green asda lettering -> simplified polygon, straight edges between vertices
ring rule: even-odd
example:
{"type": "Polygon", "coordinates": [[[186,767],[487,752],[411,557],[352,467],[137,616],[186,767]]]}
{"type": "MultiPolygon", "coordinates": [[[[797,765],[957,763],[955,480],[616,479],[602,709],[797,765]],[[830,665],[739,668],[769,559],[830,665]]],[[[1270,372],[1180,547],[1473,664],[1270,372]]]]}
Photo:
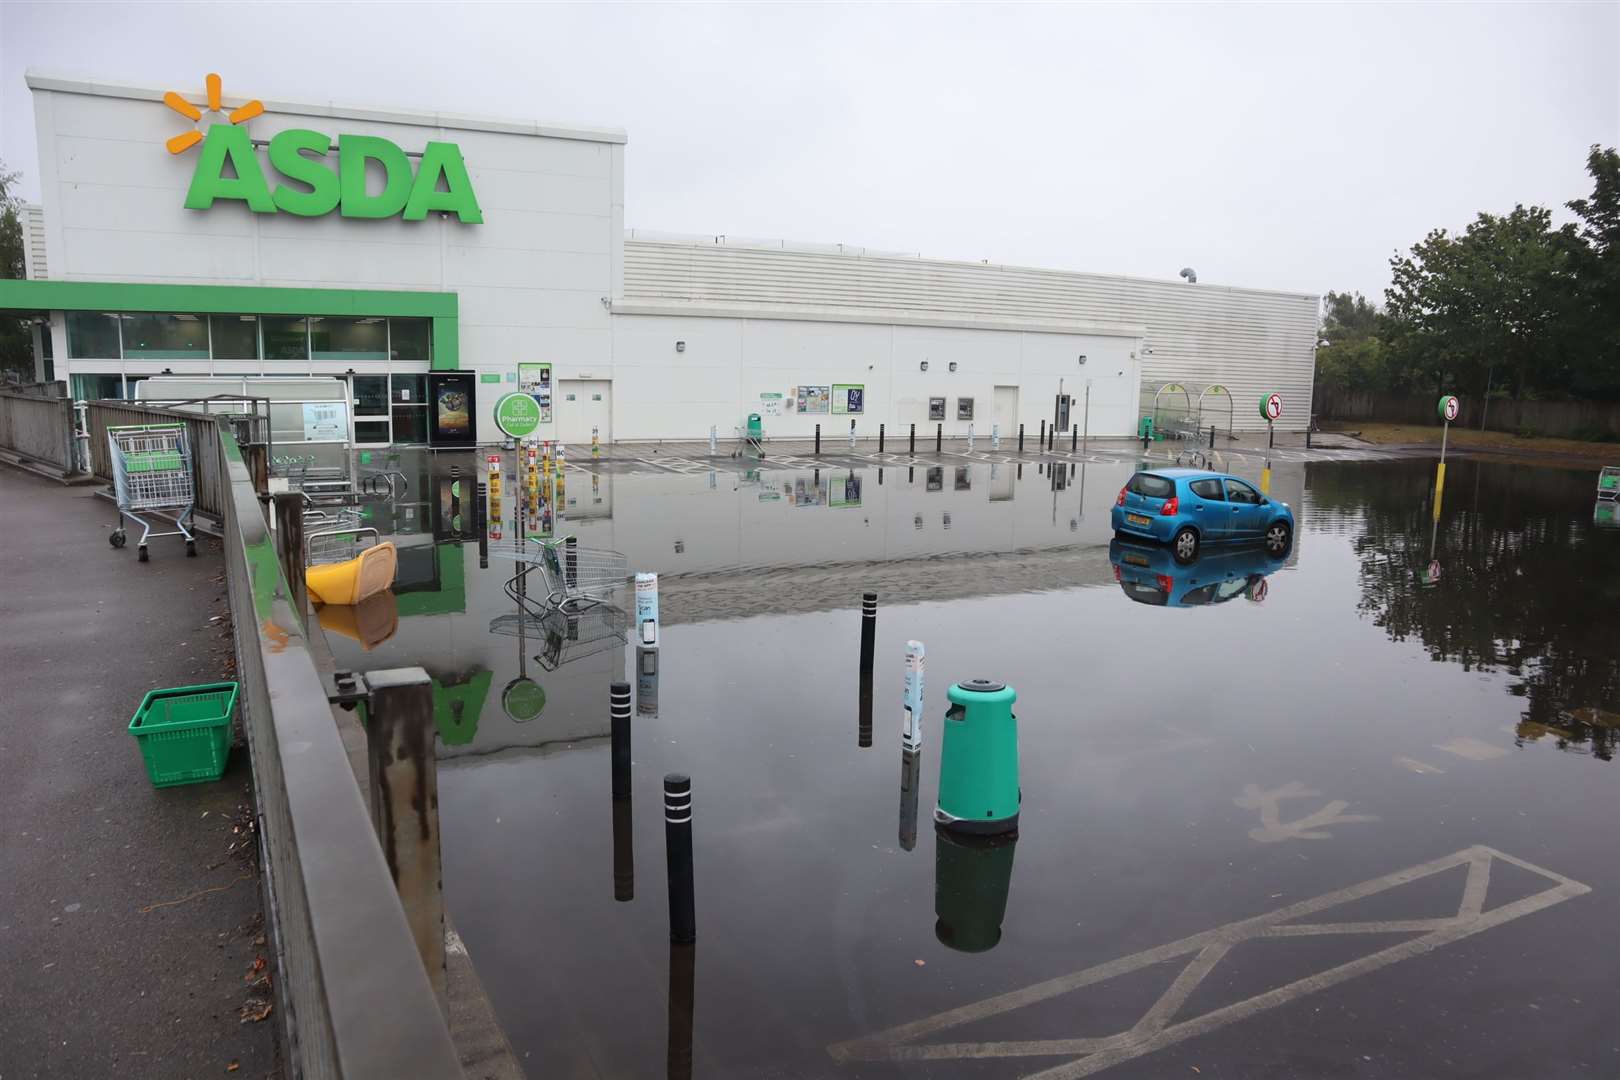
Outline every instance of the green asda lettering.
{"type": "Polygon", "coordinates": [[[337,169],[335,173],[325,161],[332,147],[330,137],[312,130],[292,129],[278,133],[269,140],[268,156],[277,184],[271,188],[245,128],[215,123],[205,137],[184,205],[195,210],[208,210],[217,199],[240,200],[254,213],[288,213],[311,218],[338,210],[343,218],[380,219],[401,216],[407,221],[424,220],[430,211],[455,213],[463,224],[484,222],[459,147],[454,143],[428,142],[414,171],[404,151],[390,140],[374,136],[340,135],[337,141],[337,169]],[[366,179],[372,162],[380,165],[384,181],[381,192],[368,193],[366,179]]]}

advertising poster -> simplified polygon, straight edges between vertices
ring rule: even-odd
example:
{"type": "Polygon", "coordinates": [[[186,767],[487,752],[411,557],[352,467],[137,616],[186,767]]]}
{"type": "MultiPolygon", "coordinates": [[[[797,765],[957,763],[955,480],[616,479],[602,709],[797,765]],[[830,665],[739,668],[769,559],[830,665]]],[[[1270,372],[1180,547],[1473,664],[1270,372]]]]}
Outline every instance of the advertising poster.
{"type": "Polygon", "coordinates": [[[830,413],[831,395],[831,388],[827,386],[799,386],[797,392],[797,411],[802,414],[826,414],[830,413]]]}
{"type": "Polygon", "coordinates": [[[836,414],[861,414],[864,410],[864,385],[856,384],[835,384],[832,388],[832,404],[831,413],[836,414]]]}
{"type": "Polygon", "coordinates": [[[542,423],[552,423],[552,365],[548,363],[519,363],[518,368],[518,379],[520,391],[533,397],[540,411],[542,423]]]}
{"type": "Polygon", "coordinates": [[[307,402],[302,405],[304,437],[305,442],[344,442],[348,439],[346,404],[342,402],[307,402]]]}
{"type": "Polygon", "coordinates": [[[858,474],[852,471],[841,474],[835,472],[830,479],[830,490],[829,505],[834,508],[849,507],[857,507],[861,505],[862,480],[858,474]]]}
{"type": "Polygon", "coordinates": [[[783,408],[784,394],[763,392],[759,395],[760,399],[759,413],[764,417],[778,417],[783,415],[783,408]]]}
{"type": "Polygon", "coordinates": [[[469,446],[476,444],[476,424],[474,414],[476,386],[475,372],[435,372],[428,375],[429,411],[429,445],[437,448],[469,446]]]}

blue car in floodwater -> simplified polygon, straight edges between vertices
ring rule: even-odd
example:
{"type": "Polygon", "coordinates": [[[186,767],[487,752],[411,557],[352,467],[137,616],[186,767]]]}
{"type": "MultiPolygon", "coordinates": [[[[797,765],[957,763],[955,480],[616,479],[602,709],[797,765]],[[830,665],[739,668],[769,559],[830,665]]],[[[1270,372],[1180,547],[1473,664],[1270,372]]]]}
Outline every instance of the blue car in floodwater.
{"type": "Polygon", "coordinates": [[[1147,540],[1168,544],[1176,561],[1186,564],[1196,559],[1205,544],[1260,540],[1268,554],[1278,559],[1288,554],[1296,523],[1288,504],[1269,498],[1248,482],[1226,474],[1186,468],[1167,468],[1136,472],[1120,491],[1112,512],[1112,526],[1117,538],[1147,540]]]}
{"type": "Polygon", "coordinates": [[[1153,606],[1192,607],[1219,604],[1241,597],[1255,603],[1263,602],[1270,590],[1266,578],[1283,564],[1260,547],[1254,545],[1211,550],[1189,563],[1180,562],[1164,547],[1115,539],[1108,549],[1116,580],[1127,597],[1136,602],[1153,606]]]}

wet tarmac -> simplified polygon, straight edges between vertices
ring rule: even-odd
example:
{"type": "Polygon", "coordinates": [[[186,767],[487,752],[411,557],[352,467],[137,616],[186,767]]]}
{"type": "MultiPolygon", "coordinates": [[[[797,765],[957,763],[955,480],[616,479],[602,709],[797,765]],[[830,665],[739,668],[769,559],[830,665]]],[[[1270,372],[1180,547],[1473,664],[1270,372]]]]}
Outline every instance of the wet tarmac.
{"type": "MultiPolygon", "coordinates": [[[[629,569],[660,574],[661,646],[636,650],[630,590],[573,618],[522,613],[510,557],[519,506],[513,455],[504,455],[500,523],[479,547],[474,455],[405,456],[406,494],[368,509],[402,549],[395,592],[368,608],[321,611],[339,662],[361,670],[420,663],[435,679],[446,902],[519,1056],[532,1076],[917,1077],[1170,1077],[1609,1076],[1619,1071],[1620,955],[1612,940],[1620,878],[1613,824],[1620,809],[1620,533],[1593,504],[1594,473],[1452,459],[1437,522],[1431,458],[1310,461],[1282,454],[1269,489],[1296,510],[1299,532],[1287,557],[1213,545],[1189,568],[1156,549],[1111,543],[1109,509],[1135,462],[1125,453],[1062,461],[788,462],[691,468],[569,467],[549,532],[626,556],[629,569]],[[1022,795],[1016,841],[964,842],[934,829],[946,687],[981,676],[1016,688],[1022,795]],[[670,946],[662,778],[672,771],[692,776],[697,942],[670,946]],[[612,799],[608,686],[633,683],[631,799],[612,799]],[[900,742],[906,640],[928,647],[921,750],[906,756],[900,742]],[[879,594],[870,729],[863,722],[859,670],[861,596],[879,594]]],[[[1259,482],[1257,456],[1232,470],[1259,482]]]]}

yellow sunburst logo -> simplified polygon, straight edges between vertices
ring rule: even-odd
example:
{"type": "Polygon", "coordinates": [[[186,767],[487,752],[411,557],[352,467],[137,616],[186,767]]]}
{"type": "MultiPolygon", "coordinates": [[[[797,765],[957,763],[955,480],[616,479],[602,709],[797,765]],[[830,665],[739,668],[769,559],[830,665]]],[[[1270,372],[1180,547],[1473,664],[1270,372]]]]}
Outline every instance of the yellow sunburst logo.
{"type": "MultiPolygon", "coordinates": [[[[203,120],[205,110],[191,103],[173,91],[167,91],[163,99],[168,107],[197,124],[203,120]]],[[[218,74],[210,73],[206,77],[207,112],[223,114],[222,101],[222,80],[218,74]]],[[[168,139],[165,144],[170,154],[178,154],[202,141],[204,137],[203,131],[195,128],[168,139]]],[[[231,124],[241,124],[264,113],[264,105],[255,98],[225,115],[231,124]]]]}

